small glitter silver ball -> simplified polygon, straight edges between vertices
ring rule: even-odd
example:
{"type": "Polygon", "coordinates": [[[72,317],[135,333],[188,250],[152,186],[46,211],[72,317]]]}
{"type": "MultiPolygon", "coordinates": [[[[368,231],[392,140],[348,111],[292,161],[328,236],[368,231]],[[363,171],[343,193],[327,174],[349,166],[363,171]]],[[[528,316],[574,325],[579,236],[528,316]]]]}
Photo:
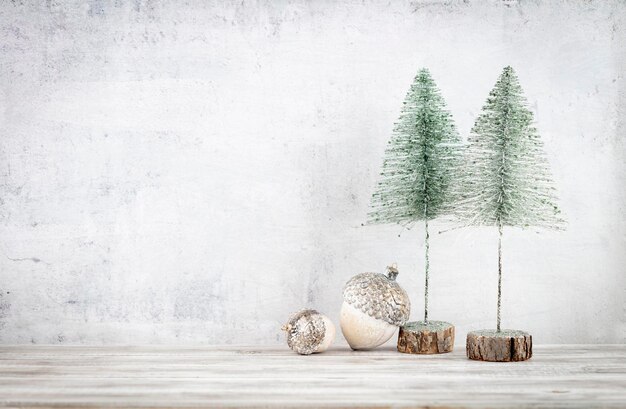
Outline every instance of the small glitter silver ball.
{"type": "Polygon", "coordinates": [[[287,345],[294,351],[300,354],[305,355],[322,352],[326,350],[334,340],[335,334],[335,328],[332,322],[324,315],[315,310],[309,309],[304,309],[292,315],[282,329],[287,332],[287,345]]]}

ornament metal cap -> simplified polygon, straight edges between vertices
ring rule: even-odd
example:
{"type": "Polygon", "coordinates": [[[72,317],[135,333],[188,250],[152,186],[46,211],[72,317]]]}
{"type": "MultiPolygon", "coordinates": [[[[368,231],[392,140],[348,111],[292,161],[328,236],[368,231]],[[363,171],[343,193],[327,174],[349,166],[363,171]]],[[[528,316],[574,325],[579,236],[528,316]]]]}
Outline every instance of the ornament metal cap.
{"type": "Polygon", "coordinates": [[[399,272],[395,263],[387,268],[387,275],[376,273],[365,273],[359,274],[351,278],[346,284],[343,291],[343,299],[347,303],[366,314],[374,318],[383,320],[388,323],[397,326],[402,326],[408,321],[410,312],[410,301],[408,295],[395,280],[399,272]]]}

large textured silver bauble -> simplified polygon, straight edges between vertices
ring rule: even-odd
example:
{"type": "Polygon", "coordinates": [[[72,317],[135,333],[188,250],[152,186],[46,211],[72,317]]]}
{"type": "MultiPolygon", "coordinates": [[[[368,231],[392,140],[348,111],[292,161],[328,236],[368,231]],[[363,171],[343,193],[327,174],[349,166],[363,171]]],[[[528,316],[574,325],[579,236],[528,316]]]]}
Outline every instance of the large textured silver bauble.
{"type": "Polygon", "coordinates": [[[398,273],[396,267],[389,267],[387,275],[375,273],[364,273],[356,275],[346,283],[343,293],[343,302],[340,316],[342,333],[352,349],[371,349],[383,344],[393,335],[398,326],[404,325],[408,321],[410,312],[410,301],[406,293],[395,280],[398,273]]]}
{"type": "Polygon", "coordinates": [[[300,354],[307,355],[325,351],[333,341],[335,336],[335,327],[329,318],[315,310],[308,309],[304,309],[292,315],[282,329],[287,332],[287,342],[289,347],[294,351],[300,354]]]}

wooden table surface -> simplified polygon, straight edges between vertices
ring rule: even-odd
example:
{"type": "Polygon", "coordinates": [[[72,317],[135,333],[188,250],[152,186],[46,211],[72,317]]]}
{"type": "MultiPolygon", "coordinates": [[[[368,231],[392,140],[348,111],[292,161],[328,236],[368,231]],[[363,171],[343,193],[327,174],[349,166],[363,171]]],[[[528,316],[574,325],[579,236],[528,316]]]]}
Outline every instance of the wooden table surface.
{"type": "Polygon", "coordinates": [[[346,348],[337,348],[322,354],[300,357],[286,348],[224,347],[169,347],[159,346],[105,347],[65,346],[0,346],[0,407],[325,407],[498,408],[571,408],[626,408],[626,345],[600,346],[535,346],[533,359],[517,363],[492,363],[466,360],[462,346],[447,355],[421,356],[400,354],[389,348],[355,353],[346,348]]]}

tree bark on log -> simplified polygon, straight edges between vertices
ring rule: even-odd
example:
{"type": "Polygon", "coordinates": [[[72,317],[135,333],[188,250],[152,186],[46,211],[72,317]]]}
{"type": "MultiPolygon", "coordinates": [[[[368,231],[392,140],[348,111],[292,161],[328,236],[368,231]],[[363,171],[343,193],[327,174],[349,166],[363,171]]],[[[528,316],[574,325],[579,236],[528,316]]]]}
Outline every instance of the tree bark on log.
{"type": "Polygon", "coordinates": [[[421,354],[434,354],[452,352],[454,344],[455,328],[451,323],[440,321],[430,321],[426,322],[420,321],[418,322],[411,322],[400,328],[398,337],[397,350],[402,353],[421,354]]]}
{"type": "Polygon", "coordinates": [[[498,362],[508,362],[523,361],[532,358],[532,336],[526,332],[515,330],[503,330],[499,332],[495,330],[481,330],[469,332],[467,336],[466,345],[467,358],[475,360],[498,362]]]}

